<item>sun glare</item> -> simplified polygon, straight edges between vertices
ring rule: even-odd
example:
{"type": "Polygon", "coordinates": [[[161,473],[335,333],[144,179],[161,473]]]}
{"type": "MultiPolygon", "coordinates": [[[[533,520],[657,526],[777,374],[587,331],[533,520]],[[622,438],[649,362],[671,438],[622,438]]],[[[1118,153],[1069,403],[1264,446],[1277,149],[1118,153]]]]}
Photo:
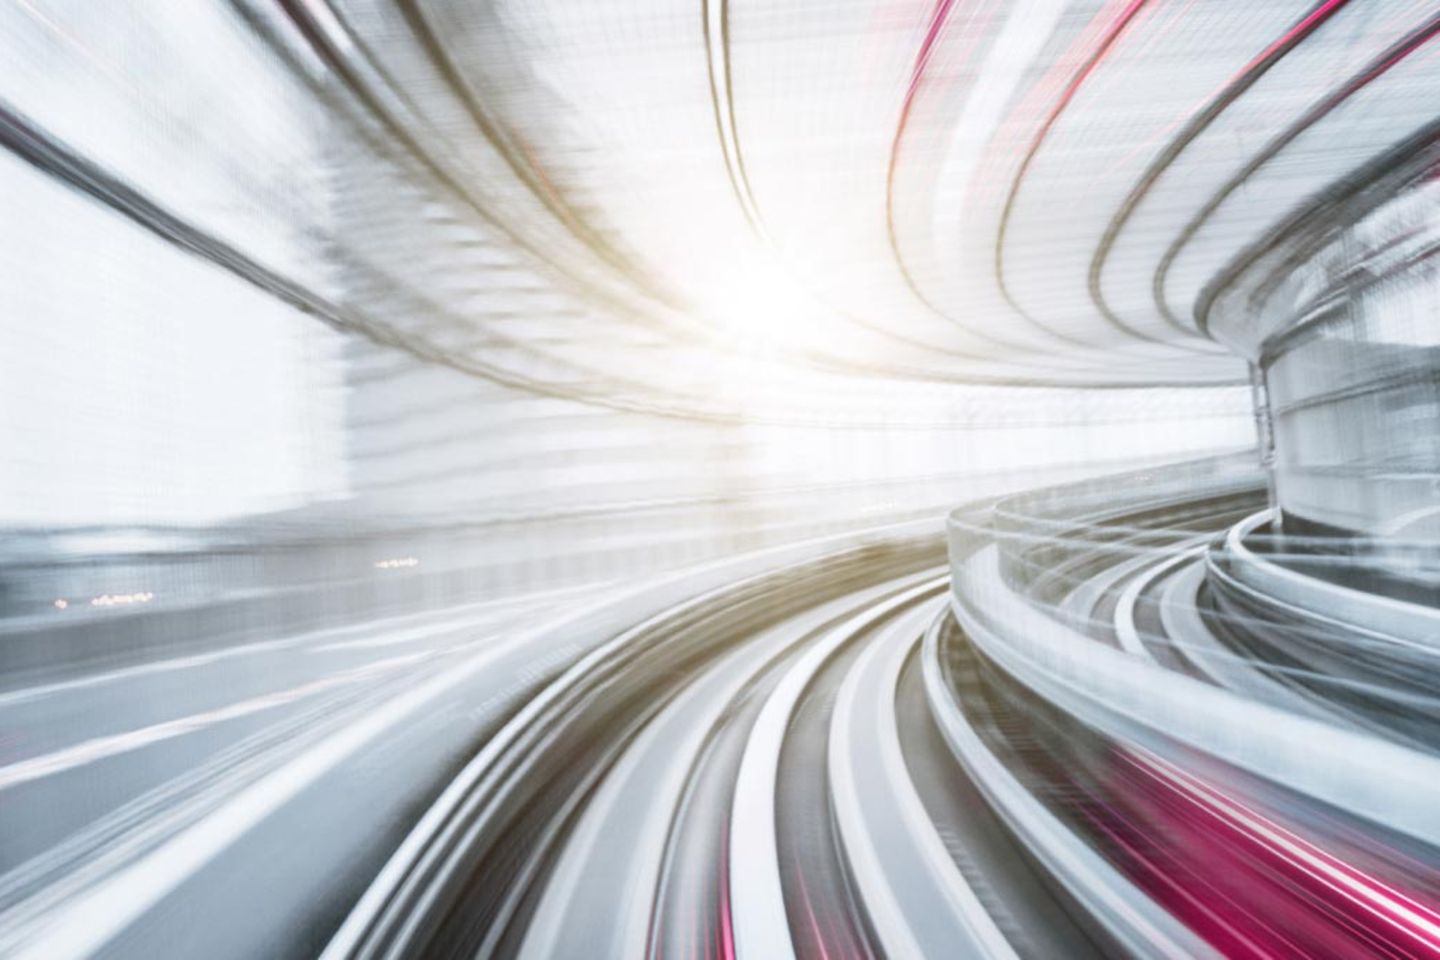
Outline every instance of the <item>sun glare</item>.
{"type": "Polygon", "coordinates": [[[814,345],[824,322],[825,306],[775,260],[758,258],[747,269],[730,277],[712,299],[709,313],[715,320],[723,337],[742,350],[769,355],[814,345]]]}

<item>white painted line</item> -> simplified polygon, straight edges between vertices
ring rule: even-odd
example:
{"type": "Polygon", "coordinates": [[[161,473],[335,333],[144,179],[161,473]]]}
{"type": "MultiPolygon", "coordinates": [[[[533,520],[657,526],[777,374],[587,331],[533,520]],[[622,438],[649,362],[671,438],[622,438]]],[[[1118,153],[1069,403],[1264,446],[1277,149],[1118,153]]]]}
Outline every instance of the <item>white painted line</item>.
{"type": "Polygon", "coordinates": [[[944,576],[926,581],[856,615],[814,642],[783,676],[763,706],[750,735],[739,768],[731,816],[731,843],[729,853],[730,894],[737,956],[744,960],[782,960],[795,956],[782,885],[776,825],[776,785],[780,755],[790,720],[806,687],[831,656],[860,631],[946,583],[944,576]]]}
{"type": "Polygon", "coordinates": [[[291,688],[266,694],[213,709],[116,734],[93,738],[53,752],[0,767],[0,790],[4,790],[195,732],[205,728],[279,707],[341,687],[357,683],[437,655],[428,651],[394,657],[328,676],[291,688]]]}
{"type": "Polygon", "coordinates": [[[363,633],[367,639],[386,629],[416,620],[443,618],[432,623],[401,629],[401,633],[412,639],[462,629],[491,621],[505,608],[539,604],[544,601],[575,593],[585,593],[585,588],[568,587],[555,590],[497,599],[450,609],[439,614],[432,612],[330,628],[269,640],[257,641],[205,652],[166,659],[0,693],[0,709],[62,693],[90,689],[139,677],[193,668],[240,657],[288,649],[319,641],[363,633]]]}
{"type": "Polygon", "coordinates": [[[896,714],[896,695],[902,668],[928,625],[944,612],[947,597],[940,597],[897,619],[857,660],[838,692],[830,726],[829,769],[836,823],[861,899],[887,957],[963,956],[986,960],[1016,960],[1017,954],[955,864],[914,785],[902,752],[896,714]]]}
{"type": "Polygon", "coordinates": [[[212,814],[175,836],[171,841],[30,925],[0,933],[0,955],[25,960],[65,960],[93,955],[233,843],[324,775],[434,700],[477,675],[506,654],[532,640],[533,633],[481,653],[388,702],[328,738],[292,762],[254,783],[212,814]]]}

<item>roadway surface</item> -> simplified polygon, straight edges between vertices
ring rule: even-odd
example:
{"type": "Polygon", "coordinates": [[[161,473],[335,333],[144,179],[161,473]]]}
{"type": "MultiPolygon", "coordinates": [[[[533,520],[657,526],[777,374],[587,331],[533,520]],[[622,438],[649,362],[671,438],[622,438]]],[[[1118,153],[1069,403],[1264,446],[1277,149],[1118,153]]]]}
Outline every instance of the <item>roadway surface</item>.
{"type": "Polygon", "coordinates": [[[934,525],[911,524],[723,561],[648,584],[541,595],[153,661],[0,693],[6,739],[0,764],[0,954],[19,956],[631,957],[692,958],[1251,956],[1440,956],[1436,834],[1391,791],[1355,792],[1403,758],[1415,783],[1440,782],[1424,705],[1377,681],[1386,662],[1373,652],[1356,666],[1306,656],[1295,631],[1236,608],[1210,573],[1222,535],[1255,512],[1256,487],[1227,480],[1003,502],[960,511],[951,522],[950,566],[934,525]],[[1329,781],[1315,764],[1284,750],[1308,750],[1345,773],[1329,781]],[[1350,884],[1342,898],[1325,870],[1350,884]]]}

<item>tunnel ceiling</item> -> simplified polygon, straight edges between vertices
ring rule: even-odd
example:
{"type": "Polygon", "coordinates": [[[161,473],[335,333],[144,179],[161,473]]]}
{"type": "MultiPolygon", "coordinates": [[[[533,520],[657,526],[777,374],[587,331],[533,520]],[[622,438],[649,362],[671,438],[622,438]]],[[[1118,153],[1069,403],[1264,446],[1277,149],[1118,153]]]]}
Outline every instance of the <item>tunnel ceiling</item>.
{"type": "Polygon", "coordinates": [[[545,213],[618,277],[647,312],[687,313],[739,335],[779,336],[791,350],[825,361],[940,378],[1213,382],[1237,378],[1237,362],[1195,330],[1194,306],[1207,281],[1278,222],[1431,121],[1440,74],[1429,41],[1435,11],[1424,4],[1343,2],[954,2],[570,2],[543,0],[489,4],[404,0],[399,5],[337,4],[334,11],[392,67],[392,79],[468,152],[496,147],[545,213]]]}
{"type": "Polygon", "coordinates": [[[854,376],[883,381],[914,410],[935,410],[941,383],[1117,386],[1239,383],[1244,364],[1196,327],[1208,283],[1261,247],[1270,231],[1383,166],[1397,146],[1430,138],[1440,79],[1434,5],[1398,2],[1233,2],[1229,0],[931,0],[810,2],[609,0],[237,0],[134,17],[122,39],[78,6],[23,7],[5,41],[17,78],[0,123],[12,154],[304,312],[432,362],[528,389],[627,407],[726,417],[752,400],[802,419],[847,404],[854,376]],[[59,88],[132,134],[129,142],[55,108],[59,88]],[[146,138],[185,160],[185,175],[114,149],[146,138]],[[228,193],[208,197],[193,169],[208,162],[228,193]]]}

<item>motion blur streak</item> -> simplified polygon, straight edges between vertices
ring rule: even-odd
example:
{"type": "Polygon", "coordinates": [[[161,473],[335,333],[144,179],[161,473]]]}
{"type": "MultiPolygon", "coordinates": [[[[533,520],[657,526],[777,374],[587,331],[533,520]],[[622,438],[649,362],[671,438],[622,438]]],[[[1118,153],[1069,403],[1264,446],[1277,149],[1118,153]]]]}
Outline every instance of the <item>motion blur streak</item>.
{"type": "Polygon", "coordinates": [[[16,0],[0,17],[0,957],[764,960],[955,956],[1000,960],[1184,957],[1440,958],[1440,191],[1440,10],[1421,0],[701,0],[111,0],[16,0]]]}

